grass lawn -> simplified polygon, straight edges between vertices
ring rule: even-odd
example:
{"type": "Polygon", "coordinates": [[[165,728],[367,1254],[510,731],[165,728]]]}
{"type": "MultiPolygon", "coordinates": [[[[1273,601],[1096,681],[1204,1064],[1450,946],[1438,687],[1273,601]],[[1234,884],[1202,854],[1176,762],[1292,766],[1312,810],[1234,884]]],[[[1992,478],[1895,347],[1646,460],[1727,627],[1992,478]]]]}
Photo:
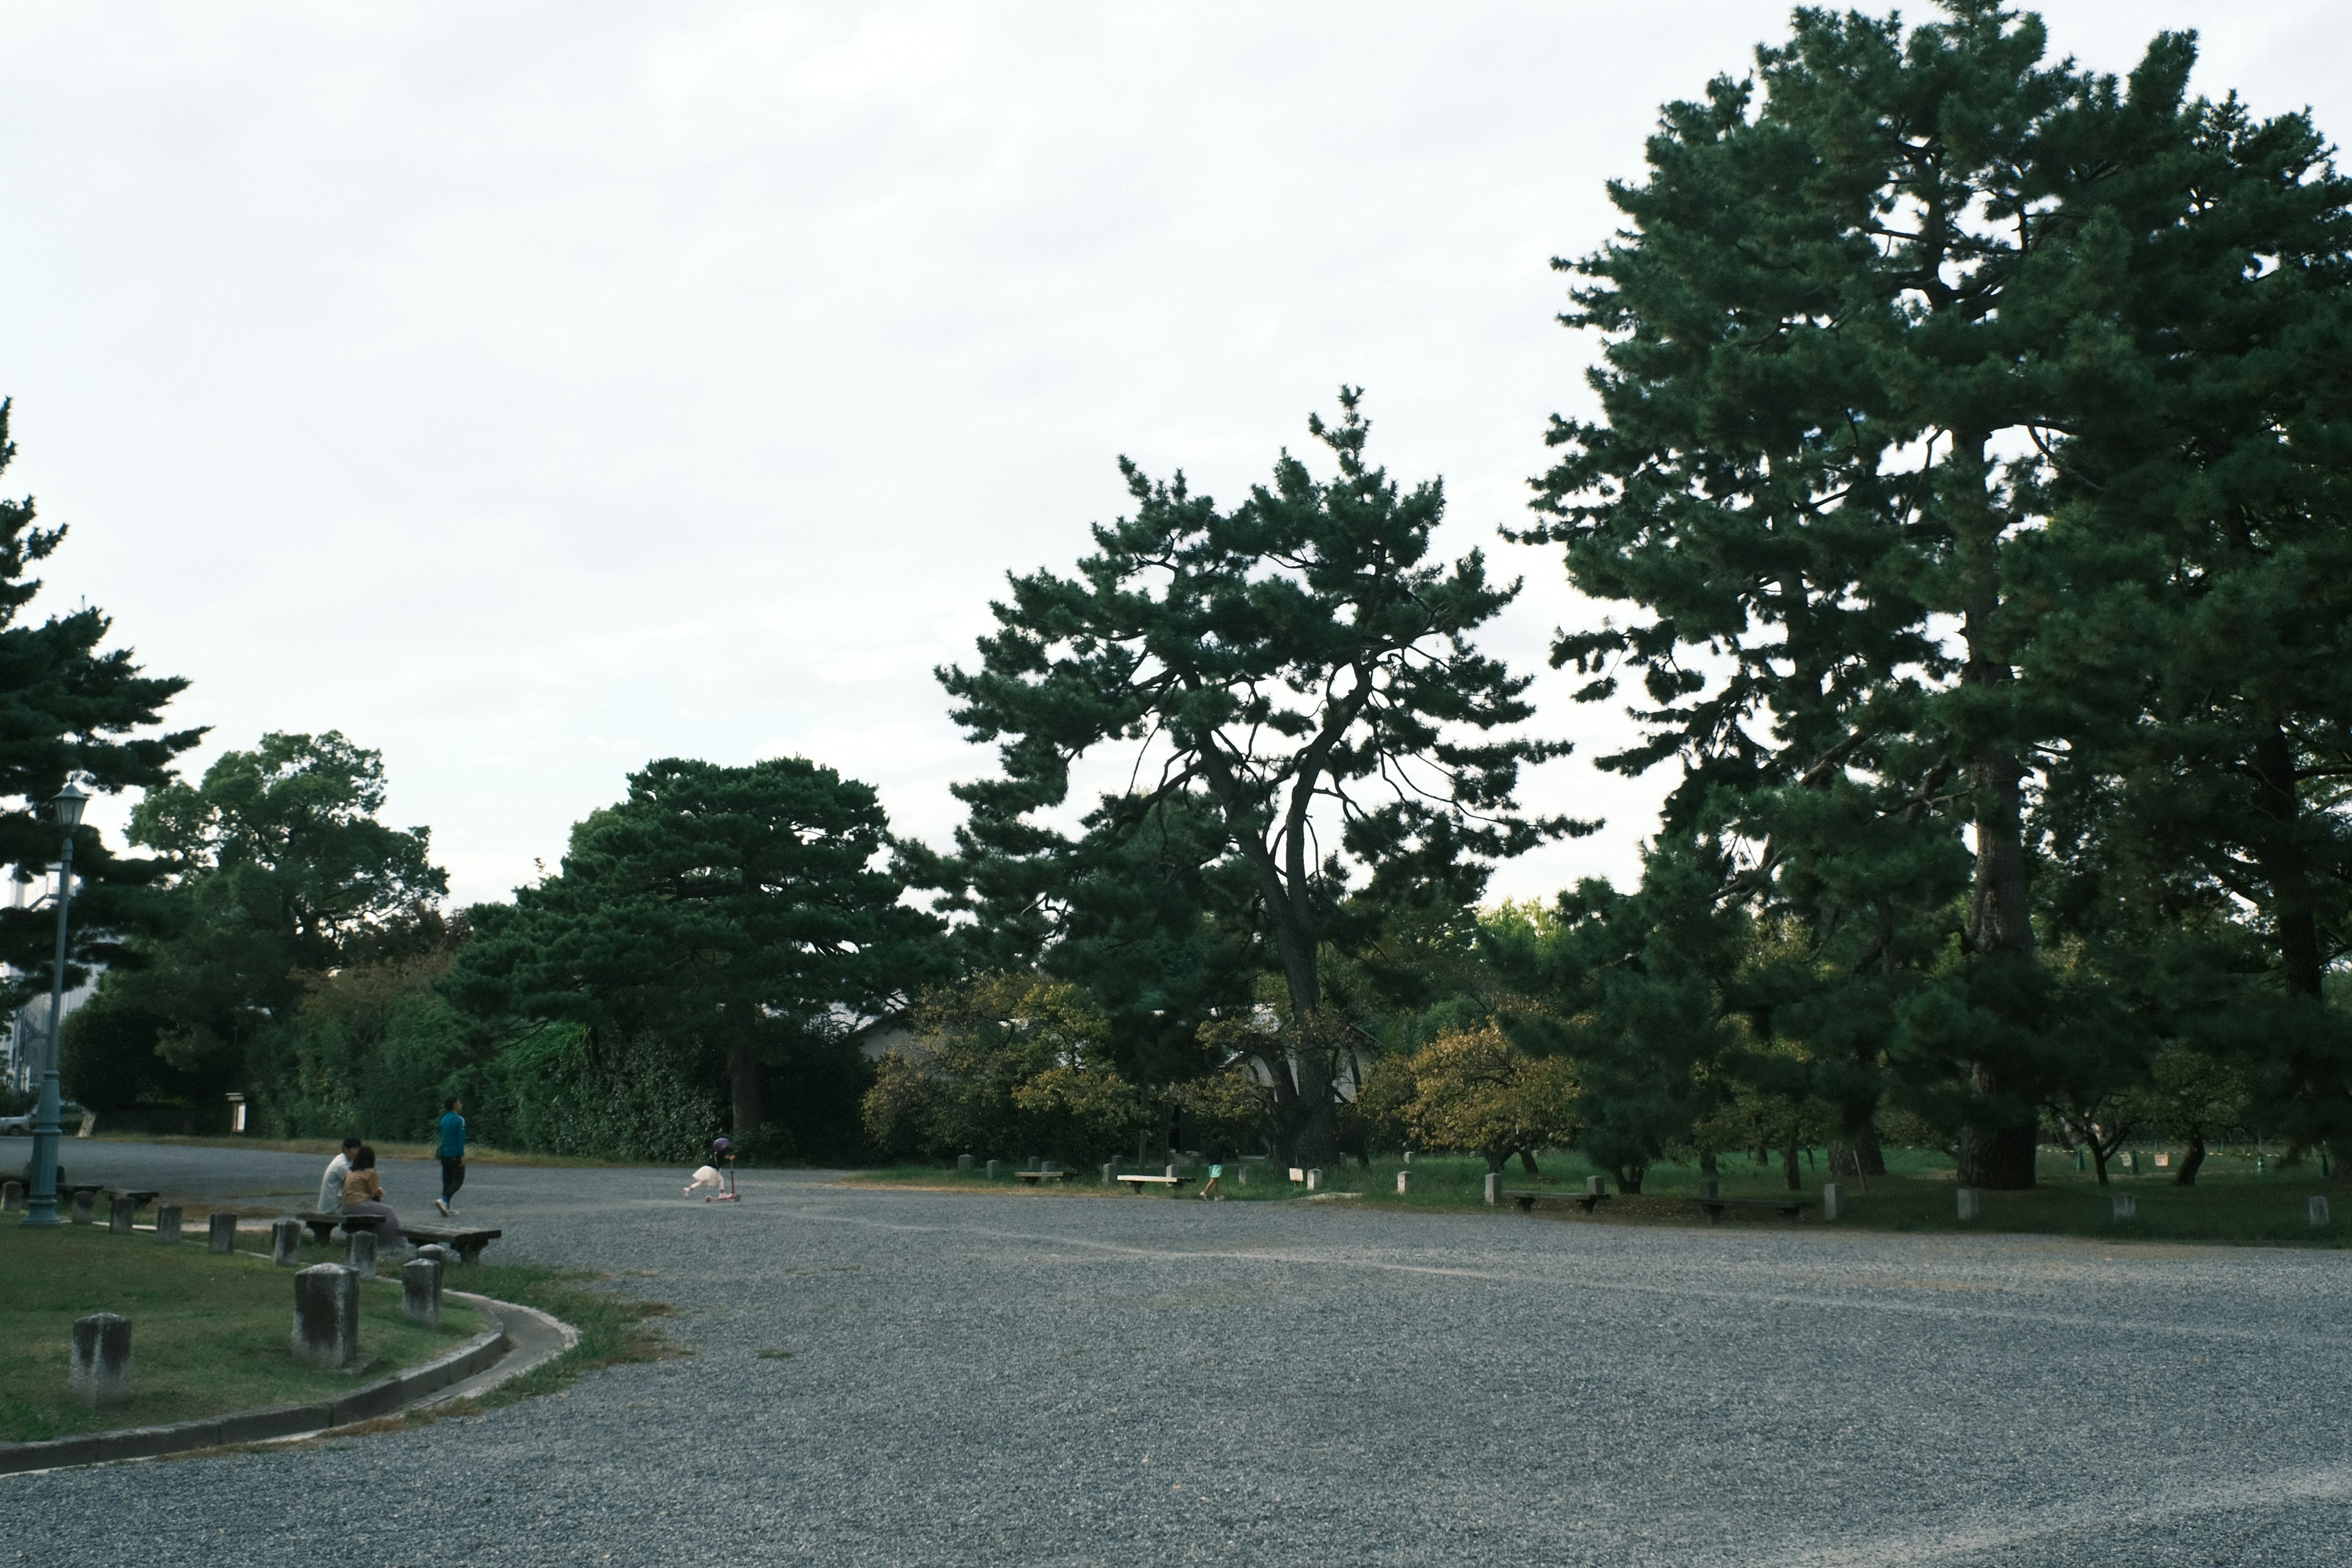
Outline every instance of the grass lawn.
{"type": "MultiPolygon", "coordinates": [[[[2133,1239],[2352,1247],[2352,1190],[2310,1168],[2257,1171],[2252,1156],[2209,1156],[2193,1188],[2175,1185],[2170,1170],[2157,1170],[2149,1150],[2137,1178],[2112,1172],[2105,1190],[2063,1152],[2044,1152],[2033,1192],[1982,1194],[1983,1217],[1971,1223],[1958,1220],[1953,1164],[1948,1156],[1927,1151],[1889,1151],[1887,1176],[1843,1183],[1845,1213],[1837,1228],[1937,1233],[2006,1232],[2133,1239]],[[2325,1227],[2308,1225],[2307,1199],[2328,1194],[2334,1217],[2325,1227]],[[2111,1195],[2133,1194],[2138,1215],[2128,1221],[2113,1218],[2111,1195]]],[[[1479,1160],[1423,1155],[1411,1162],[1412,1191],[1403,1196],[1394,1191],[1402,1159],[1376,1159],[1368,1169],[1349,1161],[1324,1171],[1321,1193],[1311,1196],[1267,1161],[1249,1161],[1247,1184],[1237,1182],[1238,1163],[1227,1163],[1223,1188],[1233,1201],[1344,1203],[1355,1206],[1422,1210],[1482,1209],[1486,1166],[1479,1160]]],[[[1537,1215],[1579,1223],[1707,1225],[1693,1203],[1703,1177],[1696,1166],[1664,1163],[1648,1168],[1641,1195],[1615,1195],[1590,1218],[1569,1205],[1545,1205],[1537,1215]]],[[[901,1165],[861,1173],[851,1180],[874,1184],[1031,1192],[1010,1170],[992,1182],[982,1173],[962,1173],[950,1165],[901,1165]]],[[[1539,1157],[1540,1176],[1529,1176],[1515,1159],[1502,1176],[1503,1188],[1580,1192],[1596,1169],[1578,1156],[1555,1152],[1539,1157]]],[[[1721,1157],[1718,1187],[1725,1197],[1774,1197],[1787,1193],[1778,1162],[1763,1168],[1743,1154],[1721,1157]]],[[[1206,1168],[1190,1166],[1194,1182],[1180,1200],[1160,1191],[1108,1193],[1097,1170],[1083,1171],[1073,1184],[1040,1184],[1034,1194],[1138,1202],[1192,1201],[1206,1168]]],[[[1786,1224],[1777,1215],[1727,1211],[1722,1225],[1786,1224]]],[[[1801,1174],[1802,1195],[1817,1202],[1825,1173],[1815,1167],[1801,1174]]],[[[1800,1223],[1822,1226],[1817,1207],[1800,1223]]]]}
{"type": "MultiPolygon", "coordinates": [[[[453,1350],[484,1326],[477,1310],[446,1300],[438,1330],[413,1323],[401,1315],[396,1278],[362,1285],[359,1366],[340,1374],[300,1368],[290,1355],[294,1271],[248,1255],[216,1257],[205,1251],[201,1217],[194,1222],[194,1238],[166,1247],[145,1230],[118,1237],[100,1225],[25,1229],[12,1214],[0,1226],[0,1442],[37,1440],[116,1427],[162,1424],[249,1409],[328,1399],[382,1375],[453,1350]],[[126,1406],[96,1414],[68,1398],[72,1323],[78,1317],[111,1310],[132,1320],[131,1401],[126,1406]]],[[[473,1289],[478,1269],[451,1270],[448,1283],[473,1289]]]]}
{"type": "MultiPolygon", "coordinates": [[[[340,1151],[340,1138],[279,1139],[244,1135],[184,1135],[97,1131],[91,1141],[296,1152],[331,1159],[340,1151]]],[[[469,1143],[466,1153],[468,1162],[494,1165],[593,1168],[625,1168],[643,1163],[503,1151],[486,1144],[469,1143]]],[[[437,1144],[430,1142],[403,1142],[371,1140],[380,1158],[425,1161],[437,1158],[437,1144]]],[[[70,1171],[75,1140],[69,1132],[62,1143],[61,1159],[70,1171]]],[[[0,1145],[0,1156],[16,1152],[12,1146],[0,1145]]],[[[27,1156],[18,1155],[11,1163],[21,1166],[27,1156]]]]}

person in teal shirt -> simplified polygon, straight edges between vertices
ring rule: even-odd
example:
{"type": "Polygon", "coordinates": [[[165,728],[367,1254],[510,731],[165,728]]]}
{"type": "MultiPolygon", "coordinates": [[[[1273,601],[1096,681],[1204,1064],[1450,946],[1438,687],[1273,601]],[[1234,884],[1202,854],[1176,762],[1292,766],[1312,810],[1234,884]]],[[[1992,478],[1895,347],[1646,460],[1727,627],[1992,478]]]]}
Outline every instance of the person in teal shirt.
{"type": "Polygon", "coordinates": [[[466,1122],[462,1115],[462,1100],[453,1095],[446,1100],[445,1113],[439,1120],[438,1156],[442,1169],[442,1195],[435,1201],[436,1207],[444,1216],[456,1214],[453,1200],[465,1180],[466,1122]]]}

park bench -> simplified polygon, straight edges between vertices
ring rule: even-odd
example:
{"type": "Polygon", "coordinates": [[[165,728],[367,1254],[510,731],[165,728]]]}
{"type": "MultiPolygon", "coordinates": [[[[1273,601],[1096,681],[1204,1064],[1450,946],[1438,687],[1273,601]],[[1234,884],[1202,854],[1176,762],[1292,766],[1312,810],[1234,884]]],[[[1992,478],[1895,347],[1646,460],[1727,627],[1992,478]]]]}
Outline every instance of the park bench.
{"type": "Polygon", "coordinates": [[[502,1237],[502,1229],[494,1228],[404,1223],[401,1227],[404,1237],[416,1245],[438,1244],[450,1247],[458,1254],[461,1264],[478,1263],[480,1255],[490,1242],[502,1237]]]}
{"type": "Polygon", "coordinates": [[[1114,1178],[1118,1182],[1130,1184],[1133,1189],[1139,1190],[1147,1185],[1169,1187],[1171,1196],[1180,1192],[1182,1186],[1189,1184],[1192,1178],[1187,1175],[1160,1175],[1139,1173],[1120,1173],[1114,1178]]]}
{"type": "Polygon", "coordinates": [[[1024,1184],[1034,1185],[1049,1181],[1066,1183],[1073,1181],[1076,1176],[1076,1171],[1024,1171],[1016,1173],[1024,1184]]]}
{"type": "Polygon", "coordinates": [[[1736,1198],[1703,1197],[1691,1200],[1706,1212],[1711,1223],[1719,1223],[1725,1208],[1755,1208],[1770,1209],[1794,1222],[1804,1209],[1814,1205],[1815,1200],[1794,1196],[1764,1198],[1736,1198]]]}
{"type": "Polygon", "coordinates": [[[1549,1201],[1575,1202],[1588,1214],[1592,1214],[1599,1204],[1608,1201],[1612,1194],[1603,1193],[1518,1189],[1506,1191],[1501,1194],[1515,1202],[1522,1213],[1532,1214],[1537,1203],[1549,1201]]]}

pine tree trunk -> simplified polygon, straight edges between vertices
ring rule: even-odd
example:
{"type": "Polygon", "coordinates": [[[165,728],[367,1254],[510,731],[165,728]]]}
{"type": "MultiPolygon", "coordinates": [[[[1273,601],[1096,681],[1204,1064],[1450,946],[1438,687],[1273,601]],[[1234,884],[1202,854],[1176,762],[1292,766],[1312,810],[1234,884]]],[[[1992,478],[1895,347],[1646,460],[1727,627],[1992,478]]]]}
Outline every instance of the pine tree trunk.
{"type": "Polygon", "coordinates": [[[1785,1186],[1790,1191],[1801,1190],[1802,1183],[1799,1162],[1799,1143],[1792,1139],[1785,1147],[1783,1152],[1783,1172],[1785,1186]]]}
{"type": "Polygon", "coordinates": [[[755,1042],[739,1040],[729,1047],[728,1071],[731,1100],[731,1132],[739,1140],[755,1131],[764,1120],[762,1095],[762,1068],[755,1042]]]}
{"type": "Polygon", "coordinates": [[[2273,724],[2254,746],[2252,758],[2258,809],[2272,827],[2265,842],[2254,847],[2254,854],[2271,892],[2271,916],[2284,988],[2291,994],[2316,999],[2321,995],[2325,965],[2317,927],[2317,914],[2306,867],[2294,841],[2300,805],[2293,747],[2284,731],[2273,724]]]}
{"type": "MultiPolygon", "coordinates": [[[[2035,945],[2031,921],[2022,827],[2024,767],[2003,738],[1997,736],[1978,742],[1969,763],[1974,799],[1975,866],[1968,925],[1969,942],[1981,960],[2006,957],[2032,961],[2035,945]]],[[[1985,492],[1989,473],[1983,436],[1956,433],[1955,487],[1973,486],[1976,500],[1970,515],[1955,520],[1954,539],[1966,585],[1963,632],[1969,648],[1961,683],[1990,692],[2012,682],[2013,669],[1998,639],[2000,522],[1985,492]]],[[[1971,1124],[1961,1128],[1958,1151],[1959,1184],[1996,1190],[2020,1190],[2033,1186],[2038,1127],[2030,1118],[2021,1124],[1971,1124]]],[[[1990,1063],[1971,1063],[1969,1077],[1984,1111],[2005,1087],[1990,1063]]]]}

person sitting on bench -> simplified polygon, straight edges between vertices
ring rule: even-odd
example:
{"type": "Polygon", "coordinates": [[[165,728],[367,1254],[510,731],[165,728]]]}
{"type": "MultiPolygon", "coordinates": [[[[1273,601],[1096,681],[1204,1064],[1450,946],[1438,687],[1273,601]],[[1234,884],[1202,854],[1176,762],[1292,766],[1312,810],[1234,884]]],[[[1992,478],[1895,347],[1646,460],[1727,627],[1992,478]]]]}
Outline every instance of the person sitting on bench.
{"type": "Polygon", "coordinates": [[[405,1245],[395,1212],[383,1201],[383,1192],[376,1169],[376,1155],[372,1146],[362,1144],[352,1157],[352,1167],[344,1183],[340,1211],[344,1215],[372,1215],[382,1218],[377,1230],[379,1257],[402,1250],[405,1245]]]}
{"type": "Polygon", "coordinates": [[[362,1146],[362,1141],[357,1136],[347,1136],[341,1141],[341,1152],[332,1159],[323,1173],[316,1211],[322,1214],[335,1213],[341,1204],[344,1181],[351,1173],[352,1157],[362,1146]]]}

